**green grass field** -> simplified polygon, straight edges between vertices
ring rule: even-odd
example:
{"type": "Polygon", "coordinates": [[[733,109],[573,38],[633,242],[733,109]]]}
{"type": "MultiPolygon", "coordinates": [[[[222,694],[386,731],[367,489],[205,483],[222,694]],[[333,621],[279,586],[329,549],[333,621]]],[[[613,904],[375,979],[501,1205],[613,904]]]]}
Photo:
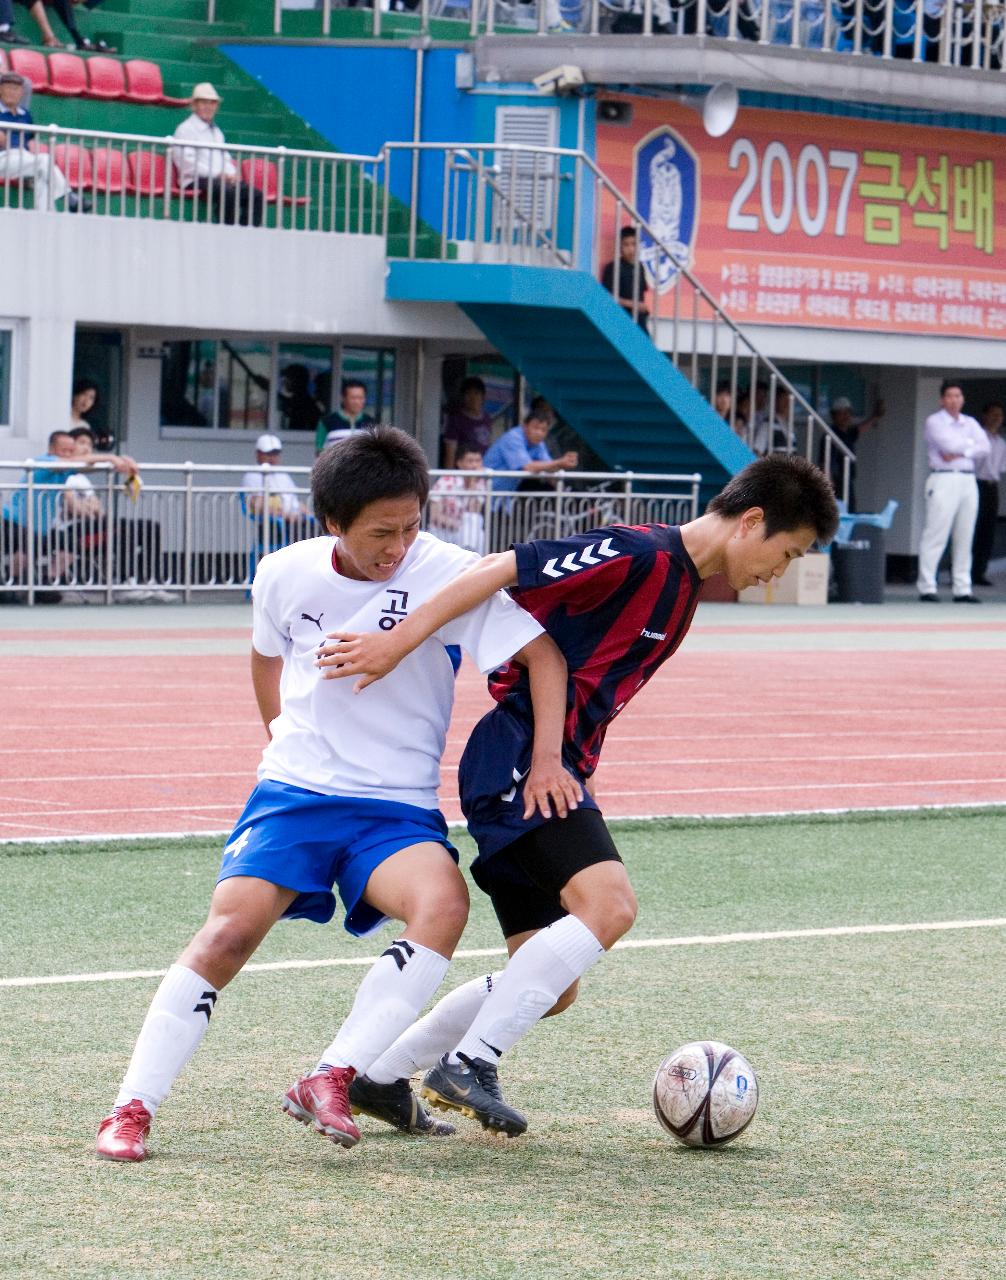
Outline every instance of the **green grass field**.
{"type": "MultiPolygon", "coordinates": [[[[470,1280],[721,1276],[729,1280],[996,1277],[1006,1273],[1003,983],[1006,943],[1002,927],[621,948],[590,972],[574,1009],[537,1027],[503,1062],[506,1093],[532,1120],[527,1136],[507,1143],[461,1118],[453,1140],[407,1139],[364,1117],[364,1142],[346,1154],[280,1114],[279,1095],[316,1057],[347,1010],[363,967],[317,967],[243,974],[220,1000],[208,1039],[159,1113],[144,1166],[108,1165],[91,1155],[96,1123],[111,1104],[156,978],[1,987],[0,1275],[34,1277],[297,1278],[331,1277],[470,1280]],[[678,1043],[702,1036],[727,1040],[753,1060],[762,1086],[760,1113],[739,1142],[711,1153],[681,1148],[659,1129],[649,1102],[657,1062],[678,1043]]],[[[771,821],[623,824],[615,832],[642,903],[634,940],[840,926],[985,919],[1006,915],[1006,812],[771,821]]],[[[219,841],[0,847],[0,978],[165,968],[202,920],[218,863],[219,841]]],[[[335,926],[279,925],[257,961],[366,957],[382,949],[375,940],[355,942],[335,926]]],[[[499,934],[478,891],[463,948],[496,946],[499,934]]],[[[485,971],[487,960],[457,959],[448,982],[485,971]]]]}

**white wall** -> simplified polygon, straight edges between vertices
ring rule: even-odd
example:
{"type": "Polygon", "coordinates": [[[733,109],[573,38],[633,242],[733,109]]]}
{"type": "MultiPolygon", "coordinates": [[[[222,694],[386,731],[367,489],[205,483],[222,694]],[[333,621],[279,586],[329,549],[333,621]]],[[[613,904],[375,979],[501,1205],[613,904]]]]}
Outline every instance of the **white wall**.
{"type": "MultiPolygon", "coordinates": [[[[478,330],[451,304],[388,303],[384,297],[385,260],[383,239],[377,237],[145,221],[0,209],[0,244],[3,248],[0,314],[20,322],[16,368],[23,373],[16,385],[12,434],[0,437],[0,458],[15,459],[41,450],[50,431],[68,421],[75,325],[109,325],[126,330],[242,333],[316,339],[349,334],[359,340],[428,337],[462,341],[479,339],[478,330]]],[[[139,376],[126,411],[144,441],[151,404],[158,405],[152,381],[158,362],[130,360],[130,374],[139,376]]]]}

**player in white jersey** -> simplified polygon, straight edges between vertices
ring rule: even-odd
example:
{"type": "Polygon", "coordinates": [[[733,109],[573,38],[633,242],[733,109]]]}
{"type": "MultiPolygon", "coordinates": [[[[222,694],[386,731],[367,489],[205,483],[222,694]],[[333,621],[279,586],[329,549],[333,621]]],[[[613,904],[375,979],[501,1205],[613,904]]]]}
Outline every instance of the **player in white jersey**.
{"type": "MultiPolygon", "coordinates": [[[[348,1016],[315,1067],[285,1094],[283,1109],[341,1146],[354,1146],[360,1135],[352,1119],[348,1088],[409,1024],[439,987],[467,919],[469,896],[436,801],[439,767],[452,705],[454,671],[448,646],[463,645],[486,673],[513,655],[528,666],[539,724],[528,806],[565,813],[579,793],[560,761],[567,667],[539,624],[502,593],[430,637],[371,695],[354,696],[349,682],[321,680],[316,652],[327,628],[387,631],[477,559],[474,555],[418,532],[430,482],[425,458],[413,439],[390,427],[359,433],[323,452],[311,473],[315,516],[332,535],[292,545],[262,559],[253,588],[252,680],[269,739],[258,771],[259,781],[227,842],[207,921],[169,970],[153,999],[113,1110],[99,1128],[97,1151],[102,1158],[142,1161],[152,1117],[205,1034],[219,991],[237,974],[278,919],[303,917],[325,924],[335,912],[337,887],[349,932],[363,936],[393,917],[405,926],[364,978],[348,1016]]],[[[436,1126],[408,1094],[399,1128],[432,1133],[436,1126]]],[[[395,1098],[368,1096],[359,1107],[394,1121],[395,1098]]]]}

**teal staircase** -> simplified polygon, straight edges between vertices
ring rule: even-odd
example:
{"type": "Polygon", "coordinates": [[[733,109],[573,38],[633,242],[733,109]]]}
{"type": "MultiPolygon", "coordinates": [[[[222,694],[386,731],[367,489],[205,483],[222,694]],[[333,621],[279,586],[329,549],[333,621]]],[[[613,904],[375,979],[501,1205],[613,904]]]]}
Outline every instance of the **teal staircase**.
{"type": "Polygon", "coordinates": [[[702,502],[713,496],[731,476],[755,457],[702,396],[626,314],[599,282],[584,272],[556,268],[444,262],[391,261],[386,290],[388,299],[456,303],[499,351],[553,404],[560,414],[612,469],[643,472],[702,473],[702,502]]]}

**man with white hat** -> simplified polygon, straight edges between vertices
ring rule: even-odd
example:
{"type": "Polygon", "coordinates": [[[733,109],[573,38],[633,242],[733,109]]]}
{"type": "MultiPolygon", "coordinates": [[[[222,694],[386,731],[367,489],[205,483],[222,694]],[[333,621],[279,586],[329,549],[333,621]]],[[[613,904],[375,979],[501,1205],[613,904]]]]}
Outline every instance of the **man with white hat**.
{"type": "Polygon", "coordinates": [[[303,502],[293,477],[287,472],[276,469],[281,461],[282,443],[277,435],[266,433],[259,436],[256,442],[256,469],[247,471],[242,478],[241,487],[245,495],[245,507],[249,516],[258,517],[268,514],[270,530],[269,543],[274,547],[315,534],[313,518],[308,508],[303,502]]]}
{"type": "Polygon", "coordinates": [[[188,145],[171,147],[171,157],[181,188],[194,190],[198,198],[209,206],[211,220],[259,226],[262,222],[263,194],[261,190],[239,180],[234,158],[224,149],[225,139],[222,130],[213,121],[222,100],[211,82],[202,82],[194,86],[191,98],[192,114],[175,129],[173,137],[188,145]]]}

